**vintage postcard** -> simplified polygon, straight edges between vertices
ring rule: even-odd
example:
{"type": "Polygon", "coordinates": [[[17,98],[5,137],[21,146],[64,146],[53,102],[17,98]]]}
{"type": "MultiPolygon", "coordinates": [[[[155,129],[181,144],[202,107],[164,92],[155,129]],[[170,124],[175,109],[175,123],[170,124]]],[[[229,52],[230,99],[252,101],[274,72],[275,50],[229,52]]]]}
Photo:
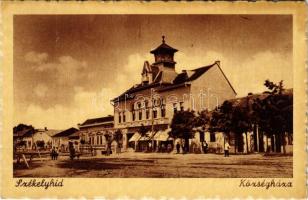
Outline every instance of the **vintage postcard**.
{"type": "Polygon", "coordinates": [[[114,198],[223,198],[306,198],[306,134],[305,130],[306,74],[305,66],[307,48],[305,35],[306,9],[304,2],[236,2],[104,2],[2,2],[3,61],[1,66],[2,86],[1,176],[1,198],[91,198],[95,197],[114,198]]]}

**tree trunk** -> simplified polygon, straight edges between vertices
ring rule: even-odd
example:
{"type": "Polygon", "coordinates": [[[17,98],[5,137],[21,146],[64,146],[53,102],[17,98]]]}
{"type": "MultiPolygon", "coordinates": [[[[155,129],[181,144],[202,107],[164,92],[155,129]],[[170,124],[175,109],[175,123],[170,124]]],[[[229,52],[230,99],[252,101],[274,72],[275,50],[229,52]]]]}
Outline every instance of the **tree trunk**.
{"type": "Polygon", "coordinates": [[[258,140],[258,136],[257,125],[254,125],[253,127],[253,131],[254,145],[254,151],[257,152],[259,151],[258,145],[259,141],[258,140]]]}
{"type": "Polygon", "coordinates": [[[246,142],[246,154],[250,153],[249,152],[248,149],[248,139],[247,132],[245,132],[246,142]]]}
{"type": "Polygon", "coordinates": [[[235,145],[235,155],[237,152],[237,148],[238,150],[237,145],[238,147],[237,135],[235,133],[234,135],[235,143],[234,141],[235,145]]]}
{"type": "Polygon", "coordinates": [[[188,153],[189,151],[189,138],[185,138],[185,153],[188,153]]]}
{"type": "Polygon", "coordinates": [[[276,152],[282,153],[281,152],[281,141],[282,143],[281,139],[281,135],[283,134],[278,133],[276,135],[275,133],[275,138],[276,148],[276,152]]]}
{"type": "Polygon", "coordinates": [[[282,137],[281,139],[282,143],[283,149],[283,154],[286,154],[286,144],[285,137],[285,133],[284,131],[282,135],[281,133],[282,137]]]}
{"type": "Polygon", "coordinates": [[[259,152],[265,152],[264,147],[264,135],[263,131],[259,131],[259,152]]]}

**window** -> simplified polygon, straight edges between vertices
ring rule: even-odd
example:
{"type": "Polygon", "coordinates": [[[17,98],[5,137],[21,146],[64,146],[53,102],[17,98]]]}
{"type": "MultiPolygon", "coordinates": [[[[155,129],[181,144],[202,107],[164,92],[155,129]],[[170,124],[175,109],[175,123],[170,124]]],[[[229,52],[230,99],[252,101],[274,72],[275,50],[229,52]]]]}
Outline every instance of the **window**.
{"type": "Polygon", "coordinates": [[[132,120],[135,121],[135,111],[132,111],[132,120]]]}
{"type": "Polygon", "coordinates": [[[124,111],[123,114],[123,122],[126,122],[126,116],[124,111]]]}
{"type": "Polygon", "coordinates": [[[153,111],[153,118],[157,118],[157,110],[155,108],[153,111]]]}
{"type": "Polygon", "coordinates": [[[100,136],[97,136],[97,140],[96,144],[99,144],[100,142],[100,136]]]}
{"type": "Polygon", "coordinates": [[[139,113],[139,120],[142,120],[142,110],[140,110],[139,113]]]}
{"type": "Polygon", "coordinates": [[[92,139],[93,138],[89,137],[89,143],[92,144],[92,139]]]}
{"type": "Polygon", "coordinates": [[[119,123],[121,123],[121,113],[119,113],[119,123]]]}
{"type": "Polygon", "coordinates": [[[178,112],[177,111],[177,104],[175,103],[174,102],[173,107],[174,113],[178,112]]]}
{"type": "Polygon", "coordinates": [[[180,102],[180,110],[183,111],[184,111],[184,107],[183,102],[180,102]]]}
{"type": "Polygon", "coordinates": [[[161,108],[161,117],[165,117],[166,113],[165,105],[162,105],[161,108]]]}
{"type": "Polygon", "coordinates": [[[145,100],[144,105],[145,103],[145,108],[148,108],[149,107],[149,103],[148,100],[145,100]]]}
{"type": "Polygon", "coordinates": [[[149,110],[150,109],[147,109],[146,112],[146,119],[149,119],[149,113],[150,115],[149,110]]]}
{"type": "Polygon", "coordinates": [[[137,107],[139,109],[141,109],[141,104],[142,103],[138,102],[137,107]]]}
{"type": "Polygon", "coordinates": [[[215,142],[216,140],[215,133],[210,133],[210,142],[215,142]]]}

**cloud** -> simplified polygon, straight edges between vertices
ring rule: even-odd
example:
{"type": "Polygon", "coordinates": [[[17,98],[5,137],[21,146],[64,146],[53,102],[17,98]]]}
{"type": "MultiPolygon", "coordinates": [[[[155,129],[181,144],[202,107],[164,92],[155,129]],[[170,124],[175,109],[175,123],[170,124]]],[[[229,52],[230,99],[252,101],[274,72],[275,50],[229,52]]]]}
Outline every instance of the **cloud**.
{"type": "Polygon", "coordinates": [[[110,96],[114,96],[117,94],[114,93],[112,88],[104,88],[98,92],[89,92],[80,87],[75,87],[75,94],[70,106],[66,106],[58,104],[55,105],[46,109],[39,105],[32,103],[28,106],[24,112],[20,110],[16,110],[15,117],[15,123],[27,123],[32,125],[37,128],[48,127],[51,129],[66,129],[70,127],[77,127],[77,124],[83,122],[89,118],[93,118],[105,116],[109,114],[113,114],[113,108],[110,104],[110,96]]]}
{"type": "MultiPolygon", "coordinates": [[[[65,84],[65,86],[72,85],[73,98],[71,100],[70,105],[57,104],[47,108],[44,108],[34,102],[29,104],[27,108],[22,112],[17,109],[15,115],[16,120],[15,121],[16,124],[21,122],[31,124],[36,127],[43,127],[47,126],[51,128],[64,129],[75,126],[88,118],[92,118],[105,116],[109,114],[113,114],[113,107],[110,103],[110,100],[116,97],[135,84],[139,83],[141,80],[141,71],[145,60],[150,60],[152,57],[138,54],[133,54],[128,57],[127,64],[122,67],[117,73],[115,71],[112,87],[98,87],[99,89],[95,91],[88,91],[81,85],[75,83],[84,77],[86,78],[93,77],[93,73],[81,73],[87,67],[87,63],[76,60],[69,56],[60,57],[56,63],[44,63],[35,67],[40,71],[53,72],[57,74],[53,76],[57,81],[52,84],[57,84],[56,89],[60,91],[63,89],[60,85],[65,84]]],[[[47,86],[43,84],[39,84],[34,90],[36,95],[43,98],[47,91],[47,86]]]]}
{"type": "Polygon", "coordinates": [[[179,74],[182,70],[190,70],[204,66],[213,64],[216,60],[217,61],[225,62],[226,60],[225,56],[220,53],[213,51],[208,51],[203,55],[197,54],[199,55],[193,54],[187,54],[180,52],[176,53],[175,58],[176,63],[177,62],[176,66],[176,70],[179,74]]]}
{"type": "Polygon", "coordinates": [[[42,98],[45,97],[48,90],[47,86],[44,84],[39,84],[34,88],[34,92],[38,97],[42,98]]]}
{"type": "Polygon", "coordinates": [[[262,92],[266,90],[265,86],[263,85],[265,80],[268,79],[276,83],[283,79],[285,88],[293,88],[293,70],[292,59],[280,54],[269,51],[264,51],[256,54],[250,58],[245,59],[245,61],[241,62],[236,66],[232,66],[232,68],[228,70],[230,74],[232,74],[231,80],[234,85],[239,96],[246,96],[249,92],[256,93],[262,92]]]}
{"type": "Polygon", "coordinates": [[[80,81],[86,80],[88,74],[84,73],[87,67],[87,63],[84,61],[80,61],[71,57],[72,56],[61,56],[54,62],[47,62],[47,57],[49,56],[45,53],[39,53],[31,51],[32,52],[28,52],[25,56],[25,61],[30,62],[32,65],[31,69],[32,68],[34,72],[46,73],[48,76],[52,77],[55,82],[60,85],[74,85],[74,84],[79,82],[80,81]]]}
{"type": "Polygon", "coordinates": [[[36,64],[41,64],[45,62],[48,58],[48,54],[46,53],[39,53],[32,51],[31,51],[27,53],[24,58],[25,58],[25,61],[36,64]]]}

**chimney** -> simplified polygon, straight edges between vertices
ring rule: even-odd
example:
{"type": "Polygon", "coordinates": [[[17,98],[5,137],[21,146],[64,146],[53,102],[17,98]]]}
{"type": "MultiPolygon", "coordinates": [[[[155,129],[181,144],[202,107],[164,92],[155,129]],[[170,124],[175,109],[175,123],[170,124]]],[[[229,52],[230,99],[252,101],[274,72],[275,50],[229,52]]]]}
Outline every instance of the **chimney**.
{"type": "Polygon", "coordinates": [[[48,127],[43,128],[45,129],[45,131],[49,130],[46,128],[48,127]]]}
{"type": "Polygon", "coordinates": [[[220,66],[220,61],[218,60],[214,62],[219,66],[220,66]]]}

